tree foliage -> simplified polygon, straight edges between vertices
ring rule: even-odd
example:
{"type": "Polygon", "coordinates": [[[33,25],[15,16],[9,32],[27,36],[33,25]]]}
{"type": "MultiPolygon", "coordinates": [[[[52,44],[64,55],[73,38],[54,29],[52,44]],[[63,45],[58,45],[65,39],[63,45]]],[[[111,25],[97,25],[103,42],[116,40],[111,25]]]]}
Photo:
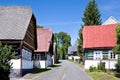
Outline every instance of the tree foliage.
{"type": "Polygon", "coordinates": [[[43,28],[43,26],[37,25],[37,28],[43,28]]]}
{"type": "Polygon", "coordinates": [[[116,36],[117,40],[116,45],[113,49],[113,52],[117,54],[120,54],[120,23],[116,28],[116,36]]]}
{"type": "Polygon", "coordinates": [[[83,37],[82,34],[82,30],[84,26],[96,25],[100,25],[101,23],[101,16],[100,12],[98,8],[95,0],[90,0],[84,12],[84,17],[82,19],[83,23],[84,23],[81,27],[78,34],[79,35],[78,42],[78,50],[79,54],[82,53],[83,37]]]}
{"type": "Polygon", "coordinates": [[[90,1],[87,6],[84,12],[84,17],[82,19],[83,23],[84,21],[84,26],[95,25],[100,25],[101,23],[101,16],[100,12],[98,8],[95,0],[90,0],[90,1]]]}
{"type": "Polygon", "coordinates": [[[70,35],[66,34],[68,33],[62,32],[58,32],[60,33],[55,33],[54,36],[54,43],[55,41],[57,45],[57,49],[58,53],[57,51],[58,55],[59,55],[63,58],[65,58],[65,56],[67,53],[68,48],[71,44],[71,39],[70,35]]]}
{"type": "Polygon", "coordinates": [[[119,58],[116,64],[115,63],[116,72],[120,73],[120,60],[119,58]]]}
{"type": "Polygon", "coordinates": [[[9,74],[12,67],[11,68],[12,64],[11,62],[10,64],[10,60],[13,58],[14,58],[15,53],[12,52],[12,46],[5,45],[3,46],[0,42],[0,78],[3,80],[9,80],[9,74]]]}

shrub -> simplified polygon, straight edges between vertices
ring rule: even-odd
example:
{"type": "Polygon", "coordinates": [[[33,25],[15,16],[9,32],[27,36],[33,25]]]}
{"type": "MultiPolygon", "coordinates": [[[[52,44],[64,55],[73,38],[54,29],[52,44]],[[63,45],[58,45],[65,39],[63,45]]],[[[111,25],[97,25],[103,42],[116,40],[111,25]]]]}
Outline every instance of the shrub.
{"type": "Polygon", "coordinates": [[[90,65],[89,71],[91,72],[95,72],[95,71],[99,72],[103,72],[104,71],[105,72],[106,71],[105,67],[103,63],[99,63],[97,67],[98,68],[91,66],[90,65]]]}
{"type": "Polygon", "coordinates": [[[9,74],[12,67],[11,68],[12,64],[11,62],[10,64],[10,60],[13,58],[14,58],[15,53],[12,52],[12,46],[4,45],[3,47],[0,41],[0,79],[3,80],[9,80],[9,74]]]}
{"type": "Polygon", "coordinates": [[[96,71],[96,67],[90,66],[89,71],[92,72],[96,71]]]}
{"type": "Polygon", "coordinates": [[[120,59],[117,60],[119,61],[115,64],[116,72],[120,73],[120,59]]]}
{"type": "Polygon", "coordinates": [[[98,72],[105,71],[106,71],[105,67],[103,63],[99,63],[97,67],[98,72]]]}

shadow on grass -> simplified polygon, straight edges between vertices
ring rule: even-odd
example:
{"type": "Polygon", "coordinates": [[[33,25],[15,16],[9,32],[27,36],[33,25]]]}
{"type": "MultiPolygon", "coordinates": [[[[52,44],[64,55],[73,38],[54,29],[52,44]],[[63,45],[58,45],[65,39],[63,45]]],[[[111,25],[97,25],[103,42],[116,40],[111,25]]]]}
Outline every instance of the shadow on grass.
{"type": "Polygon", "coordinates": [[[62,65],[51,65],[50,67],[54,68],[55,67],[60,67],[62,65]]]}
{"type": "Polygon", "coordinates": [[[115,76],[118,78],[120,78],[120,73],[115,73],[115,76]]]}
{"type": "Polygon", "coordinates": [[[56,64],[60,64],[62,62],[58,61],[57,60],[56,64]]]}
{"type": "Polygon", "coordinates": [[[23,73],[22,76],[24,76],[29,73],[35,74],[45,72],[50,70],[52,70],[48,68],[44,69],[36,68],[34,68],[28,71],[23,73]]]}
{"type": "Polygon", "coordinates": [[[50,70],[52,69],[46,69],[48,68],[44,69],[34,68],[33,71],[32,69],[30,73],[40,73],[45,72],[50,70]]]}
{"type": "Polygon", "coordinates": [[[40,73],[41,73],[51,70],[51,68],[58,67],[62,66],[58,64],[62,63],[59,61],[54,65],[51,65],[50,67],[43,69],[37,68],[33,68],[33,69],[23,73],[23,76],[29,73],[35,74],[40,73]]]}

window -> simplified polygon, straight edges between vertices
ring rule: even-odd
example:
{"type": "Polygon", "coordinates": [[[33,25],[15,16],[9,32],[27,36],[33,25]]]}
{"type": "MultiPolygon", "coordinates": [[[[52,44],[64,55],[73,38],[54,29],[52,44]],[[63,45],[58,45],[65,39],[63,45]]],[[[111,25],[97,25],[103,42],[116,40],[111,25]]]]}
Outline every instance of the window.
{"type": "Polygon", "coordinates": [[[100,57],[100,53],[98,52],[96,52],[96,59],[98,59],[99,61],[100,57]]]}
{"type": "Polygon", "coordinates": [[[89,60],[93,60],[93,51],[87,51],[85,54],[85,59],[89,60]]]}
{"type": "Polygon", "coordinates": [[[46,58],[44,53],[42,54],[41,55],[41,60],[45,60],[46,58]]]}
{"type": "Polygon", "coordinates": [[[108,51],[103,51],[103,58],[104,60],[108,59],[108,51]]]}
{"type": "Polygon", "coordinates": [[[34,60],[40,60],[40,54],[34,54],[34,60]]]}
{"type": "Polygon", "coordinates": [[[94,59],[98,60],[102,59],[102,51],[94,51],[94,59]]]}
{"type": "Polygon", "coordinates": [[[110,53],[108,54],[110,54],[109,58],[111,59],[115,59],[115,54],[112,53],[114,52],[110,51],[110,53]]]}

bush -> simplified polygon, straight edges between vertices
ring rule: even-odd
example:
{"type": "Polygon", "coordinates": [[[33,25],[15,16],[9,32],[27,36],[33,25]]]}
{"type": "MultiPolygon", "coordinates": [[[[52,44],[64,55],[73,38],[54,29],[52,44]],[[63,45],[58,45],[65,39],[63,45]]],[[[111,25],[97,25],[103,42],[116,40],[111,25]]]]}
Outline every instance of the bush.
{"type": "Polygon", "coordinates": [[[11,62],[10,64],[10,60],[13,58],[14,58],[15,53],[12,52],[12,46],[4,45],[3,47],[0,41],[0,50],[1,48],[0,53],[0,79],[3,80],[9,80],[9,74],[12,67],[11,68],[12,64],[11,62]]]}
{"type": "Polygon", "coordinates": [[[99,72],[103,72],[104,71],[105,73],[106,70],[103,64],[104,63],[99,63],[97,67],[98,68],[91,66],[90,65],[89,71],[91,72],[95,72],[95,71],[99,72]]]}
{"type": "Polygon", "coordinates": [[[104,65],[102,64],[104,63],[99,63],[97,67],[97,69],[99,72],[104,71],[105,73],[106,70],[104,65]]]}
{"type": "Polygon", "coordinates": [[[120,59],[117,60],[119,61],[115,64],[116,72],[120,73],[120,59]]]}
{"type": "Polygon", "coordinates": [[[92,72],[96,71],[96,67],[90,66],[89,71],[92,72]]]}

